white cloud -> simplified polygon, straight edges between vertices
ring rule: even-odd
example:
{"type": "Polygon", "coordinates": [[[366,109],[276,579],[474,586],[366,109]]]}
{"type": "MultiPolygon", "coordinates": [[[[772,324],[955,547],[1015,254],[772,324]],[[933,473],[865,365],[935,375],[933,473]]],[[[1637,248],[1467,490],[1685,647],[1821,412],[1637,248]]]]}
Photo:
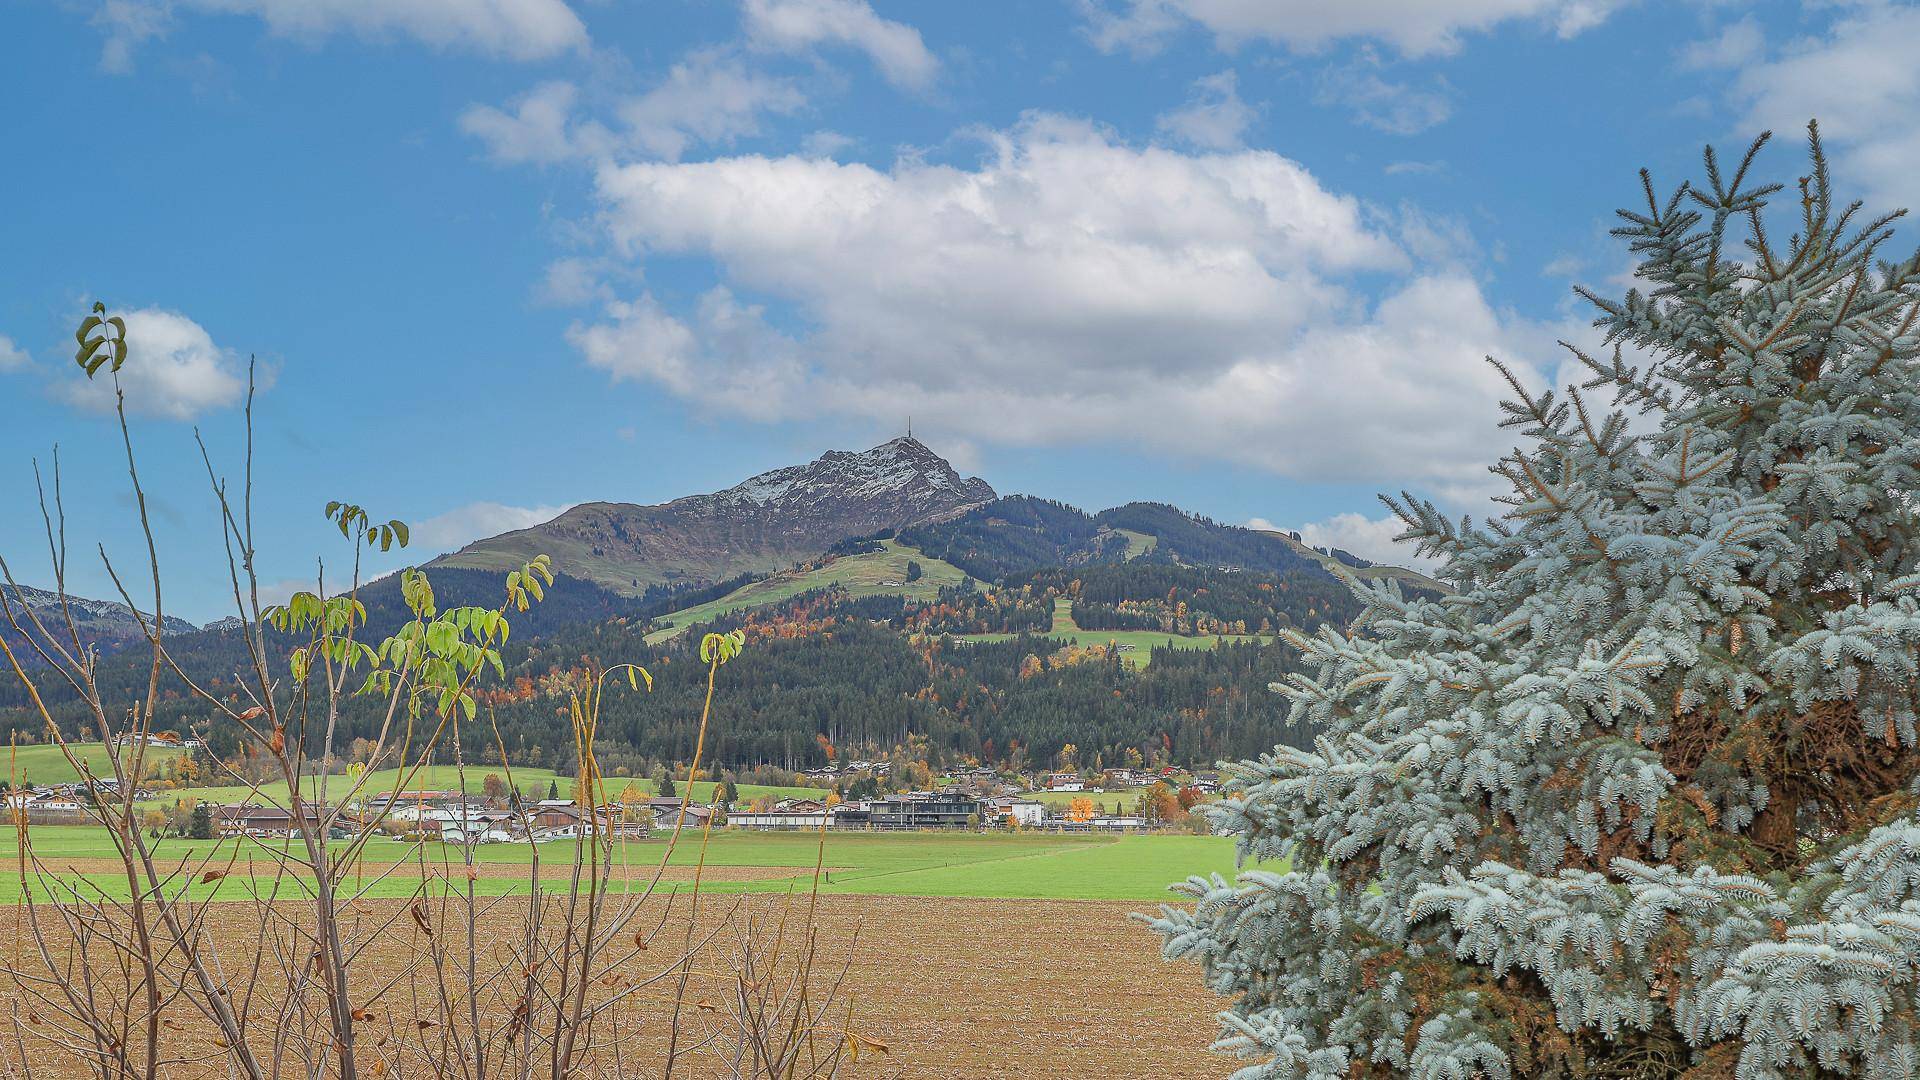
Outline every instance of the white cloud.
{"type": "Polygon", "coordinates": [[[921,89],[930,85],[937,76],[940,64],[926,48],[919,32],[906,24],[880,17],[866,0],[745,0],[744,14],[748,40],[757,49],[786,52],[804,51],[825,43],[851,46],[865,52],[888,80],[901,87],[921,89]]]}
{"type": "Polygon", "coordinates": [[[501,163],[552,163],[570,159],[579,152],[570,128],[572,114],[578,95],[577,87],[565,81],[551,81],[539,85],[516,100],[510,112],[490,106],[474,105],[465,110],[458,120],[460,129],[486,144],[490,157],[501,163]]]}
{"type": "Polygon", "coordinates": [[[1506,22],[1527,21],[1546,27],[1569,38],[1604,21],[1625,0],[1338,0],[1080,0],[1093,41],[1103,49],[1151,50],[1171,34],[1193,24],[1213,33],[1223,47],[1230,48],[1247,41],[1270,41],[1298,50],[1313,50],[1343,39],[1383,40],[1407,57],[1456,52],[1464,34],[1486,31],[1506,22]]]}
{"type": "MultiPolygon", "coordinates": [[[[245,366],[232,352],[217,345],[206,330],[184,314],[159,308],[147,308],[124,313],[128,354],[118,376],[129,412],[156,415],[178,420],[190,420],[210,410],[239,403],[247,391],[245,366]]],[[[72,403],[92,410],[109,411],[114,408],[114,379],[104,367],[90,380],[79,374],[55,387],[57,395],[72,403]]]]}
{"type": "Polygon", "coordinates": [[[1862,5],[1842,8],[1821,36],[1790,44],[1772,57],[1750,64],[1738,74],[1732,91],[1745,110],[1742,138],[1767,127],[1786,135],[1801,131],[1808,120],[1817,118],[1830,152],[1835,157],[1837,184],[1857,191],[1864,185],[1876,211],[1920,205],[1920,67],[1912,62],[1912,43],[1920,39],[1920,7],[1862,5]]]}
{"type": "Polygon", "coordinates": [[[644,93],[625,97],[614,103],[615,127],[575,116],[581,92],[574,84],[563,81],[545,82],[513,101],[507,109],[473,104],[459,117],[462,130],[484,143],[491,159],[503,163],[553,163],[571,159],[604,160],[619,154],[635,154],[674,161],[696,144],[724,144],[759,133],[762,115],[791,115],[807,104],[804,95],[791,81],[751,70],[723,50],[699,50],[672,66],[660,83],[644,93]]]}
{"type": "Polygon", "coordinates": [[[692,326],[668,313],[649,293],[632,302],[615,301],[606,305],[604,322],[571,326],[567,336],[592,366],[606,370],[615,381],[654,382],[685,398],[753,419],[776,420],[795,407],[808,391],[796,344],[766,326],[762,307],[741,304],[727,288],[718,286],[701,297],[692,326]]]}
{"type": "Polygon", "coordinates": [[[1316,104],[1345,107],[1357,122],[1391,134],[1412,135],[1444,122],[1452,113],[1445,80],[1437,79],[1431,89],[1420,89],[1404,83],[1389,82],[1378,74],[1379,62],[1368,53],[1352,64],[1324,69],[1319,78],[1315,96],[1316,104]]]}
{"type": "Polygon", "coordinates": [[[535,292],[536,301],[558,307],[575,307],[597,300],[612,300],[614,295],[605,278],[613,269],[602,260],[572,256],[557,259],[549,264],[545,277],[535,292]]]}
{"type": "Polygon", "coordinates": [[[1371,562],[1400,566],[1428,573],[1437,568],[1438,561],[1418,555],[1415,544],[1394,542],[1394,537],[1404,531],[1404,524],[1391,514],[1378,518],[1370,518],[1356,512],[1345,512],[1323,521],[1300,526],[1297,530],[1306,544],[1318,548],[1338,548],[1371,562]]]}
{"type": "Polygon", "coordinates": [[[168,8],[146,0],[105,0],[89,19],[89,24],[101,32],[103,39],[99,67],[106,72],[123,75],[133,70],[133,56],[136,49],[147,41],[165,35],[170,27],[171,20],[168,8]]]}
{"type": "Polygon", "coordinates": [[[4,335],[0,335],[0,373],[25,368],[32,362],[28,353],[16,345],[12,339],[4,335]]]}
{"type": "Polygon", "coordinates": [[[1765,50],[1764,35],[1758,22],[1750,16],[1727,25],[1711,38],[1692,43],[1681,50],[1680,67],[1689,70],[1737,69],[1760,58],[1765,50]]]}
{"type": "Polygon", "coordinates": [[[999,443],[1045,444],[1116,436],[1195,458],[1229,459],[1304,477],[1415,477],[1449,492],[1484,490],[1484,466],[1508,445],[1492,426],[1499,386],[1482,357],[1499,353],[1519,366],[1551,356],[1536,330],[1494,310],[1466,272],[1416,265],[1358,201],[1327,190],[1299,164],[1267,151],[1197,154],[1130,146],[1083,122],[1039,114],[989,139],[989,154],[972,169],[902,157],[889,171],[813,158],[742,156],[697,163],[604,165],[596,172],[604,225],[617,252],[712,258],[726,282],[683,317],[653,294],[609,305],[603,320],[574,327],[570,338],[590,362],[619,378],[647,381],[713,410],[765,418],[833,413],[891,420],[908,411],[929,431],[999,443]],[[1353,280],[1379,281],[1390,282],[1371,302],[1353,280]]]}
{"type": "Polygon", "coordinates": [[[1575,254],[1563,252],[1559,254],[1543,266],[1541,270],[1542,276],[1552,278],[1571,279],[1582,273],[1586,265],[1586,260],[1575,254]]]}
{"type": "Polygon", "coordinates": [[[488,501],[476,501],[428,518],[412,526],[409,551],[427,554],[456,550],[476,540],[531,527],[551,520],[570,508],[572,504],[523,507],[488,501]]]}
{"type": "MultiPolygon", "coordinates": [[[[259,602],[262,608],[286,604],[296,593],[316,591],[320,585],[318,574],[312,576],[259,581],[259,602]]],[[[338,581],[329,582],[329,589],[342,588],[338,581]]],[[[221,613],[221,618],[233,615],[232,610],[221,613]]]]}
{"type": "Polygon", "coordinates": [[[817,130],[804,137],[801,144],[802,151],[809,156],[829,158],[834,158],[857,144],[858,140],[845,134],[829,130],[817,130]]]}
{"type": "Polygon", "coordinates": [[[1158,129],[1200,149],[1227,150],[1240,147],[1247,129],[1257,117],[1257,111],[1239,98],[1237,91],[1237,75],[1232,69],[1196,80],[1194,92],[1185,106],[1159,115],[1156,124],[1158,129]]]}
{"type": "Polygon", "coordinates": [[[1447,164],[1443,161],[1402,160],[1389,163],[1382,171],[1387,175],[1437,175],[1447,172],[1447,164]]]}
{"type": "Polygon", "coordinates": [[[720,52],[698,52],[672,67],[666,79],[650,92],[624,102],[618,111],[627,128],[628,139],[639,149],[658,158],[676,159],[693,143],[723,144],[758,133],[761,114],[792,114],[805,105],[805,97],[790,81],[753,71],[720,52]]]}
{"type": "Polygon", "coordinates": [[[93,20],[106,34],[101,63],[106,70],[129,70],[133,46],[167,31],[172,13],[185,7],[203,12],[258,17],[275,35],[317,40],[342,32],[376,40],[407,36],[434,47],[522,61],[545,59],[587,46],[586,27],[564,0],[111,0],[93,20]]]}

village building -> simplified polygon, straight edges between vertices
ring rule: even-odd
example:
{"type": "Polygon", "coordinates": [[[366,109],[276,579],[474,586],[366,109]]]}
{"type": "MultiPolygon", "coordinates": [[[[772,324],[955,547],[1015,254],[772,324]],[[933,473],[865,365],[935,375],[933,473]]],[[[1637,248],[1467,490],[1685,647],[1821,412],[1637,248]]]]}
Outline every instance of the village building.
{"type": "Polygon", "coordinates": [[[829,827],[833,815],[831,809],[823,802],[812,800],[783,800],[764,810],[747,809],[730,811],[726,820],[729,827],[764,830],[821,829],[829,827]]]}
{"type": "MultiPolygon", "coordinates": [[[[216,831],[223,836],[288,837],[298,835],[299,827],[292,812],[284,807],[250,803],[218,805],[211,812],[216,831]]],[[[331,809],[316,806],[303,807],[305,822],[316,829],[331,809]]]]}
{"type": "Polygon", "coordinates": [[[881,830],[964,828],[977,827],[981,820],[981,801],[968,796],[916,792],[893,795],[871,803],[865,827],[881,830]]]}
{"type": "Polygon", "coordinates": [[[1045,823],[1047,812],[1046,804],[1037,800],[1008,797],[999,797],[986,801],[983,805],[983,819],[989,823],[1004,826],[1037,827],[1045,823]]]}

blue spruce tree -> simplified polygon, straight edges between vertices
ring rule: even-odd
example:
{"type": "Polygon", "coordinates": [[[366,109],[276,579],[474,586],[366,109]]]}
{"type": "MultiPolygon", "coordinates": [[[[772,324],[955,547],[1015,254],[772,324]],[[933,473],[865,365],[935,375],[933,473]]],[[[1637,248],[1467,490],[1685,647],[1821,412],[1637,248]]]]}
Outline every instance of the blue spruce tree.
{"type": "Polygon", "coordinates": [[[1351,584],[1367,606],[1356,632],[1289,636],[1310,664],[1283,687],[1295,721],[1321,730],[1314,746],[1235,765],[1212,822],[1262,867],[1178,886],[1198,901],[1154,920],[1167,957],[1199,960],[1211,989],[1231,999],[1217,1048],[1250,1061],[1235,1080],[1516,1077],[1914,1077],[1920,1070],[1919,664],[1920,257],[1885,263],[1896,217],[1835,204],[1815,128],[1809,173],[1791,190],[1750,181],[1762,138],[1730,172],[1708,151],[1703,180],[1662,197],[1643,172],[1645,207],[1620,213],[1646,291],[1592,301],[1610,352],[1579,357],[1621,411],[1599,415],[1577,392],[1530,394],[1517,380],[1503,411],[1524,445],[1493,468],[1512,490],[1497,521],[1454,523],[1411,495],[1388,502],[1455,591],[1444,599],[1408,598],[1393,583],[1351,584]]]}

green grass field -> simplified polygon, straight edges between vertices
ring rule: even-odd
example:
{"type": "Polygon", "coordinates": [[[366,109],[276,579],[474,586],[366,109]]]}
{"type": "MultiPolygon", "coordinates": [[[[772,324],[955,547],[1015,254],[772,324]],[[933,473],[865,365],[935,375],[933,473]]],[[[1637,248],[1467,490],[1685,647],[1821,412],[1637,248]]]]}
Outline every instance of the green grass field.
{"type": "Polygon", "coordinates": [[[963,571],[943,561],[929,558],[914,548],[887,539],[883,551],[835,559],[826,565],[804,573],[785,572],[748,584],[723,597],[660,617],[654,621],[660,627],[646,636],[650,644],[677,635],[688,627],[739,610],[783,601],[806,591],[840,585],[856,597],[885,593],[903,595],[920,602],[934,599],[942,586],[958,585],[966,576],[963,571]],[[908,561],[919,562],[923,577],[910,584],[889,587],[880,583],[890,581],[905,582],[908,561]]]}
{"type": "MultiPolygon", "coordinates": [[[[544,799],[555,786],[562,797],[570,797],[572,778],[547,769],[515,767],[511,773],[513,783],[528,799],[544,799]]],[[[426,765],[416,772],[406,771],[406,791],[461,791],[461,768],[453,765],[426,765]]],[[[163,792],[160,802],[184,797],[230,803],[254,796],[250,788],[224,785],[182,788],[163,792]]],[[[765,795],[777,798],[822,796],[821,789],[739,784],[740,799],[749,800],[765,795]]],[[[403,778],[403,769],[385,769],[372,773],[363,790],[374,795],[392,792],[403,778]]],[[[500,775],[504,781],[509,773],[498,766],[472,765],[465,768],[465,789],[479,794],[487,774],[500,775]]],[[[647,795],[653,794],[653,782],[644,778],[610,776],[606,778],[607,797],[615,799],[628,783],[637,783],[647,795]]],[[[354,784],[346,775],[334,775],[328,782],[329,800],[336,800],[354,784]]],[[[274,801],[284,801],[288,791],[284,781],[261,785],[258,794],[274,801]]],[[[710,802],[715,782],[701,781],[695,784],[695,799],[710,802]]],[[[309,778],[306,790],[312,795],[318,792],[317,779],[309,778]]]]}
{"type": "MultiPolygon", "coordinates": [[[[1168,897],[1167,886],[1195,874],[1234,873],[1233,845],[1226,838],[1176,835],[1094,836],[1029,833],[995,834],[945,833],[762,833],[724,830],[713,833],[705,864],[716,872],[702,888],[719,893],[808,889],[824,838],[824,865],[831,870],[821,885],[822,894],[873,894],[912,897],[1157,900],[1168,897]],[[769,868],[773,871],[747,880],[726,877],[730,868],[769,868]]],[[[92,826],[40,826],[29,831],[35,852],[61,879],[117,896],[125,893],[125,883],[95,861],[114,858],[108,834],[92,826]]],[[[270,856],[250,840],[199,841],[159,840],[156,856],[166,866],[183,865],[196,877],[203,858],[233,868],[227,878],[195,889],[199,896],[244,898],[250,888],[265,887],[270,856]]],[[[429,873],[464,883],[461,849],[435,842],[414,844],[380,838],[368,848],[364,871],[369,881],[397,860],[425,861],[429,873]]],[[[528,865],[536,849],[529,845],[503,844],[475,848],[476,860],[486,870],[475,888],[490,894],[524,890],[524,882],[490,869],[528,865]]],[[[14,831],[0,828],[0,903],[18,903],[21,895],[14,831]]],[[[663,838],[619,843],[616,858],[635,869],[656,865],[666,846],[663,838]]],[[[369,896],[402,896],[417,888],[421,873],[413,871],[378,881],[369,896]]],[[[537,849],[550,880],[558,881],[573,849],[557,842],[537,849]]],[[[699,833],[688,830],[668,865],[688,869],[700,856],[699,833]]],[[[686,888],[683,869],[665,888],[686,888]]]]}
{"type": "MultiPolygon", "coordinates": [[[[1266,645],[1275,639],[1270,635],[1176,635],[1154,631],[1083,630],[1074,622],[1069,598],[1056,598],[1053,624],[1048,636],[1082,648],[1109,644],[1134,646],[1123,652],[1123,657],[1137,667],[1144,667],[1150,662],[1152,648],[1161,647],[1188,649],[1211,649],[1226,641],[1258,641],[1266,645]]],[[[1002,633],[954,635],[963,640],[986,641],[1005,641],[1016,635],[1002,633]]]]}
{"type": "MultiPolygon", "coordinates": [[[[58,745],[48,743],[0,748],[0,776],[13,784],[44,786],[77,782],[80,778],[58,745]]],[[[105,745],[97,743],[70,743],[73,751],[97,777],[112,776],[105,745]]],[[[167,760],[179,756],[183,751],[158,747],[147,747],[145,757],[150,773],[167,760]]]]}
{"type": "Polygon", "coordinates": [[[1051,806],[1066,806],[1077,798],[1089,798],[1098,806],[1103,804],[1109,813],[1130,813],[1147,789],[1143,787],[1101,792],[1089,791],[1073,792],[1057,791],[1043,791],[1023,793],[1020,797],[1041,802],[1051,806]]]}
{"type": "Polygon", "coordinates": [[[1125,558],[1129,560],[1151,552],[1157,547],[1158,541],[1157,536],[1132,530],[1116,529],[1115,532],[1126,538],[1128,546],[1125,558]]]}

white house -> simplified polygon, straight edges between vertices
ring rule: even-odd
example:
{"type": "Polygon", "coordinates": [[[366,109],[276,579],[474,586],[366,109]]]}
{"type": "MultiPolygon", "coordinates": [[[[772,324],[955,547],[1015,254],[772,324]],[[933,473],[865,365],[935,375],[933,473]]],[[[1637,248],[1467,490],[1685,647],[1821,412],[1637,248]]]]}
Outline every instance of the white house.
{"type": "Polygon", "coordinates": [[[1085,790],[1085,785],[1077,773],[1069,772],[1056,772],[1048,775],[1046,786],[1049,791],[1059,791],[1076,792],[1085,790]]]}
{"type": "Polygon", "coordinates": [[[1011,800],[1004,804],[1003,813],[1008,822],[1024,827],[1039,826],[1045,821],[1047,805],[1037,800],[1011,800]]]}
{"type": "Polygon", "coordinates": [[[816,809],[776,808],[765,811],[735,811],[728,814],[726,822],[729,827],[766,830],[822,829],[828,826],[831,816],[829,809],[822,807],[816,809]]]}
{"type": "Polygon", "coordinates": [[[507,830],[496,825],[490,825],[476,820],[469,826],[443,824],[439,837],[443,842],[453,844],[484,844],[509,842],[514,838],[507,830]]]}

